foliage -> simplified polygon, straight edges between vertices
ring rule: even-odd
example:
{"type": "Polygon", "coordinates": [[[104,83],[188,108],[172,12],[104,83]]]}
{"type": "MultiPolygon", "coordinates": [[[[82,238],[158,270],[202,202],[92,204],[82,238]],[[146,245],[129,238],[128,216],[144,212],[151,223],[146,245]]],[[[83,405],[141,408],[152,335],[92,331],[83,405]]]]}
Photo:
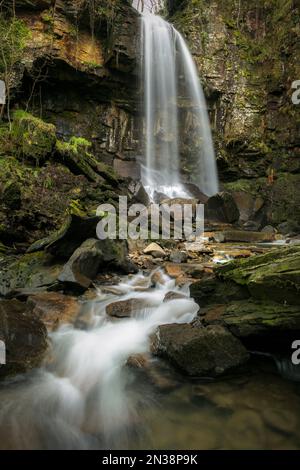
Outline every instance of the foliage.
{"type": "Polygon", "coordinates": [[[18,149],[17,155],[34,160],[38,164],[48,156],[52,151],[56,141],[56,129],[54,125],[47,123],[25,111],[21,110],[14,111],[11,134],[12,139],[18,149]]]}
{"type": "Polygon", "coordinates": [[[10,117],[9,114],[10,90],[14,79],[14,69],[17,63],[21,61],[26,42],[30,34],[29,30],[23,21],[14,17],[10,19],[5,18],[3,15],[0,15],[0,78],[2,78],[6,84],[8,117],[10,117]]]}

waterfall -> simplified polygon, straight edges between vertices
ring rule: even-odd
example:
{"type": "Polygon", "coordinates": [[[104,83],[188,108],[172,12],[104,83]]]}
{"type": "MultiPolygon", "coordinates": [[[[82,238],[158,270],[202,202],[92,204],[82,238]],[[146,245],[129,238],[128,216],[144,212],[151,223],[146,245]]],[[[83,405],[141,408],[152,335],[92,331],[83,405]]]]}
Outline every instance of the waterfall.
{"type": "Polygon", "coordinates": [[[210,126],[204,95],[195,64],[184,39],[174,27],[160,17],[147,12],[142,15],[142,69],[144,96],[145,134],[145,162],[142,168],[142,181],[151,194],[155,190],[163,193],[171,197],[186,197],[186,193],[182,185],[180,145],[183,131],[180,115],[180,94],[183,93],[184,98],[189,104],[189,111],[192,116],[193,126],[197,134],[197,143],[189,142],[189,148],[196,156],[196,162],[193,166],[191,182],[197,185],[202,192],[210,196],[218,192],[218,183],[216,163],[210,126]]]}

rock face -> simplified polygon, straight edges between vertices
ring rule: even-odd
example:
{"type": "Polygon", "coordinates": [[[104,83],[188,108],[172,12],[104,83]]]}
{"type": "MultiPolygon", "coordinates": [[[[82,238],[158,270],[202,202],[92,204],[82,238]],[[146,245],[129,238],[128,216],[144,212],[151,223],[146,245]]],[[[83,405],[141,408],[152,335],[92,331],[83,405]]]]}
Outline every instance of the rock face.
{"type": "MultiPolygon", "coordinates": [[[[172,22],[185,37],[192,52],[205,87],[209,110],[215,133],[216,152],[220,177],[226,190],[236,194],[241,192],[252,195],[254,202],[259,196],[263,197],[263,208],[257,211],[251,201],[243,201],[242,217],[249,211],[249,217],[258,219],[265,218],[264,223],[278,224],[279,219],[287,219],[300,221],[298,193],[296,187],[299,182],[299,131],[298,108],[291,101],[293,77],[300,77],[299,54],[299,30],[297,20],[299,13],[299,2],[280,2],[272,1],[265,3],[227,1],[211,0],[213,1],[194,0],[194,2],[170,0],[168,4],[172,22]]],[[[181,142],[181,154],[190,155],[189,148],[193,128],[190,107],[182,107],[181,113],[185,129],[181,142]]],[[[193,164],[190,158],[184,164],[192,171],[193,164]]]]}
{"type": "Polygon", "coordinates": [[[221,326],[209,326],[205,328],[201,328],[188,324],[183,325],[173,324],[160,326],[154,337],[153,349],[156,354],[166,358],[188,375],[193,376],[215,376],[220,375],[241,364],[247,361],[248,357],[248,353],[239,341],[231,333],[221,326]]]}
{"type": "Polygon", "coordinates": [[[6,365],[0,365],[0,377],[13,374],[24,372],[39,365],[43,358],[47,348],[47,332],[43,323],[32,313],[32,309],[26,304],[17,300],[2,300],[0,303],[0,339],[5,342],[6,350],[6,365]]]}

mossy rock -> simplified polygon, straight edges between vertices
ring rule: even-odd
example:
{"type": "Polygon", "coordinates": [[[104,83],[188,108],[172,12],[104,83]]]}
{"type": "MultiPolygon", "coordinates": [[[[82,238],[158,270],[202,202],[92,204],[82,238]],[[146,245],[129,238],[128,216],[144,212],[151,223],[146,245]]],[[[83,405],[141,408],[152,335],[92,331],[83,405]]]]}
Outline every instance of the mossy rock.
{"type": "Polygon", "coordinates": [[[11,135],[12,135],[12,139],[16,147],[18,156],[35,161],[38,164],[46,159],[50,154],[51,156],[56,140],[56,129],[54,125],[46,122],[22,110],[14,111],[11,135]]]}
{"type": "Polygon", "coordinates": [[[5,257],[0,260],[0,295],[5,296],[17,289],[44,287],[46,288],[54,284],[61,269],[61,265],[53,260],[53,258],[49,253],[41,252],[26,254],[20,257],[13,256],[5,257]]]}
{"type": "Polygon", "coordinates": [[[295,305],[300,305],[300,246],[292,246],[294,247],[283,248],[272,250],[271,252],[244,260],[237,260],[217,269],[218,276],[224,281],[232,281],[241,286],[245,286],[254,298],[262,300],[268,300],[295,305]]]}
{"type": "Polygon", "coordinates": [[[72,137],[69,142],[65,142],[58,140],[56,143],[56,150],[58,154],[62,159],[64,164],[70,168],[75,174],[83,174],[91,181],[99,183],[100,182],[107,181],[111,184],[118,185],[119,180],[113,169],[104,163],[98,161],[91,151],[92,143],[86,139],[81,137],[72,137]]]}

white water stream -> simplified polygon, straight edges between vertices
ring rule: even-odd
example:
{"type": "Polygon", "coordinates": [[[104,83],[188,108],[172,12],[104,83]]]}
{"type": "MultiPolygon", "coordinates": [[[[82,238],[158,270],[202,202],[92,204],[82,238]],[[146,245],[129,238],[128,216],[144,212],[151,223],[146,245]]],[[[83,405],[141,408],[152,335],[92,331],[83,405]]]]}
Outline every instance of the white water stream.
{"type": "Polygon", "coordinates": [[[146,277],[141,274],[125,280],[116,287],[121,295],[106,294],[99,291],[98,297],[87,306],[90,316],[89,328],[85,330],[77,329],[70,325],[66,325],[51,335],[52,345],[52,356],[48,366],[34,373],[29,381],[16,383],[0,392],[1,409],[0,414],[0,430],[5,429],[5,439],[0,435],[0,447],[7,448],[7,442],[14,448],[24,449],[37,448],[60,448],[64,449],[97,448],[101,447],[110,448],[120,445],[119,439],[140,420],[139,411],[146,398],[138,392],[138,387],[132,385],[133,376],[126,362],[131,355],[149,352],[149,337],[161,324],[190,322],[197,314],[198,306],[190,297],[163,302],[167,292],[174,291],[190,296],[188,287],[178,288],[173,281],[161,272],[162,283],[152,287],[151,276],[146,277]],[[106,306],[113,302],[127,299],[143,300],[145,306],[137,311],[132,318],[118,319],[110,317],[106,314],[106,306]]]}

